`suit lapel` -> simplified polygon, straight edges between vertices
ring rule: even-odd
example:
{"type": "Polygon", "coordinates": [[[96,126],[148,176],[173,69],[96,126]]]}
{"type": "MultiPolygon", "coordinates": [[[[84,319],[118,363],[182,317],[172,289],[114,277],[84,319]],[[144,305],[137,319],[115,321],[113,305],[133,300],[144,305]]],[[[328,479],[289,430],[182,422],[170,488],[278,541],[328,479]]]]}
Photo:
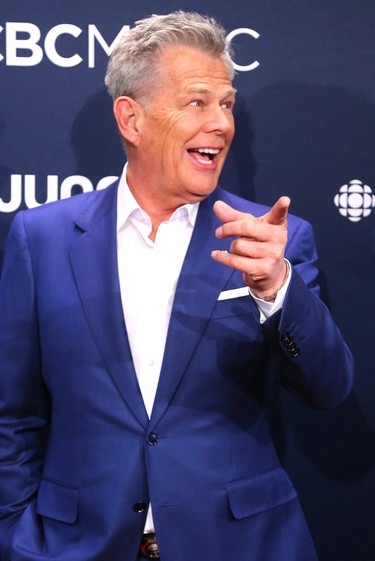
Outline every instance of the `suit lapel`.
{"type": "MultiPolygon", "coordinates": [[[[116,215],[117,189],[109,188],[97,193],[98,197],[78,218],[79,237],[70,248],[71,263],[83,307],[91,330],[109,373],[120,394],[142,427],[147,426],[148,420],[133,364],[123,316],[117,265],[116,215]]],[[[219,240],[213,235],[219,223],[212,209],[214,202],[224,193],[217,189],[213,194],[201,203],[191,241],[183,264],[176,291],[168,332],[160,378],[151,419],[152,425],[158,420],[168,406],[183,376],[190,359],[203,334],[206,325],[220,293],[228,282],[234,271],[214,261],[210,255],[213,249],[229,249],[232,239],[219,240]]]]}
{"type": "Polygon", "coordinates": [[[215,249],[229,249],[232,239],[219,240],[214,236],[215,229],[220,224],[212,209],[213,204],[217,198],[216,192],[201,203],[192,237],[180,275],[174,300],[159,383],[151,419],[152,423],[156,422],[168,406],[180,382],[192,355],[200,339],[220,293],[232,275],[234,271],[214,261],[211,257],[211,251],[215,249]]]}
{"type": "Polygon", "coordinates": [[[124,322],[118,276],[117,261],[116,216],[117,188],[109,188],[99,193],[94,203],[88,206],[77,221],[77,225],[81,232],[79,237],[70,249],[70,255],[73,271],[83,307],[94,338],[102,356],[107,369],[118,390],[141,425],[145,426],[148,421],[135,373],[124,322]]]}

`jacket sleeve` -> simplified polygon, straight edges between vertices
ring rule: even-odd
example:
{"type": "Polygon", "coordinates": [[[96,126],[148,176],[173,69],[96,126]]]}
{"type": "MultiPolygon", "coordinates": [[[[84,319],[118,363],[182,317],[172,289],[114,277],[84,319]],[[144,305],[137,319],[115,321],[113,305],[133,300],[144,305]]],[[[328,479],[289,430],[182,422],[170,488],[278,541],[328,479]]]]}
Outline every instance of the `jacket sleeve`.
{"type": "Polygon", "coordinates": [[[41,376],[41,352],[39,345],[36,309],[36,297],[34,287],[32,265],[26,239],[23,220],[23,212],[17,215],[10,232],[5,251],[0,288],[0,559],[7,560],[11,542],[12,530],[25,509],[34,498],[40,481],[45,437],[48,424],[48,395],[41,376]]]}
{"type": "Polygon", "coordinates": [[[286,256],[292,264],[292,276],[282,310],[273,315],[262,325],[282,383],[287,389],[296,395],[298,399],[311,406],[319,408],[326,408],[334,406],[344,399],[351,390],[353,381],[353,358],[338,328],[335,324],[328,309],[319,297],[319,287],[317,283],[318,270],[316,266],[317,255],[311,225],[304,221],[299,220],[293,230],[287,245],[286,256]]]}

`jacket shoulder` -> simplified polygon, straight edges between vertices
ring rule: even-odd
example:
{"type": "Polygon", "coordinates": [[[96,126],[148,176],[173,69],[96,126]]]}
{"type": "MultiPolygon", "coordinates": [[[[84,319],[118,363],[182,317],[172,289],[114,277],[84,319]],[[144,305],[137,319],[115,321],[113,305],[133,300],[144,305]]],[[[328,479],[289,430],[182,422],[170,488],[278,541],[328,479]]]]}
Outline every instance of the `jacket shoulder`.
{"type": "Polygon", "coordinates": [[[56,228],[69,220],[69,223],[82,220],[86,221],[97,215],[99,217],[108,213],[116,206],[116,201],[118,181],[114,183],[102,190],[79,194],[63,200],[47,203],[35,208],[20,211],[16,217],[16,220],[23,219],[28,226],[37,229],[47,227],[56,228]]]}

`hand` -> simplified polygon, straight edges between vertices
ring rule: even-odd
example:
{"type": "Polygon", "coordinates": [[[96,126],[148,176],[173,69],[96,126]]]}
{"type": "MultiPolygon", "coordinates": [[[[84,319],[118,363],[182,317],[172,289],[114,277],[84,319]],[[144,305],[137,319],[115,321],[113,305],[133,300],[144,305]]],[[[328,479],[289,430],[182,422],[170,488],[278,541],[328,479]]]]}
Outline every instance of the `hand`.
{"type": "Polygon", "coordinates": [[[230,247],[230,253],[218,250],[213,251],[211,256],[217,261],[244,273],[244,280],[258,298],[272,299],[283,285],[287,276],[287,265],[284,259],[285,248],[287,241],[287,215],[290,202],[289,197],[284,196],[279,198],[269,212],[258,218],[250,214],[241,212],[233,208],[222,201],[217,201],[214,206],[215,215],[224,223],[214,232],[218,238],[223,238],[236,236],[230,247]]]}

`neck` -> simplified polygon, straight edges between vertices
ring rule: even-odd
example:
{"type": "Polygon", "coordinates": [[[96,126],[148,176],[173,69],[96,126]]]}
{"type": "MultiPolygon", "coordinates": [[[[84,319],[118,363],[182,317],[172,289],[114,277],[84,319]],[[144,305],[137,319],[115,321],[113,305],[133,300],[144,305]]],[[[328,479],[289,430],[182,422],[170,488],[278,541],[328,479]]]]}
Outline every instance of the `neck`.
{"type": "Polygon", "coordinates": [[[132,173],[128,165],[127,174],[127,183],[132,194],[140,207],[147,213],[150,218],[152,226],[152,231],[149,237],[154,242],[159,225],[163,222],[168,220],[177,208],[185,203],[184,201],[172,200],[165,195],[161,196],[162,189],[156,187],[152,179],[144,178],[141,173],[140,175],[132,173]]]}

